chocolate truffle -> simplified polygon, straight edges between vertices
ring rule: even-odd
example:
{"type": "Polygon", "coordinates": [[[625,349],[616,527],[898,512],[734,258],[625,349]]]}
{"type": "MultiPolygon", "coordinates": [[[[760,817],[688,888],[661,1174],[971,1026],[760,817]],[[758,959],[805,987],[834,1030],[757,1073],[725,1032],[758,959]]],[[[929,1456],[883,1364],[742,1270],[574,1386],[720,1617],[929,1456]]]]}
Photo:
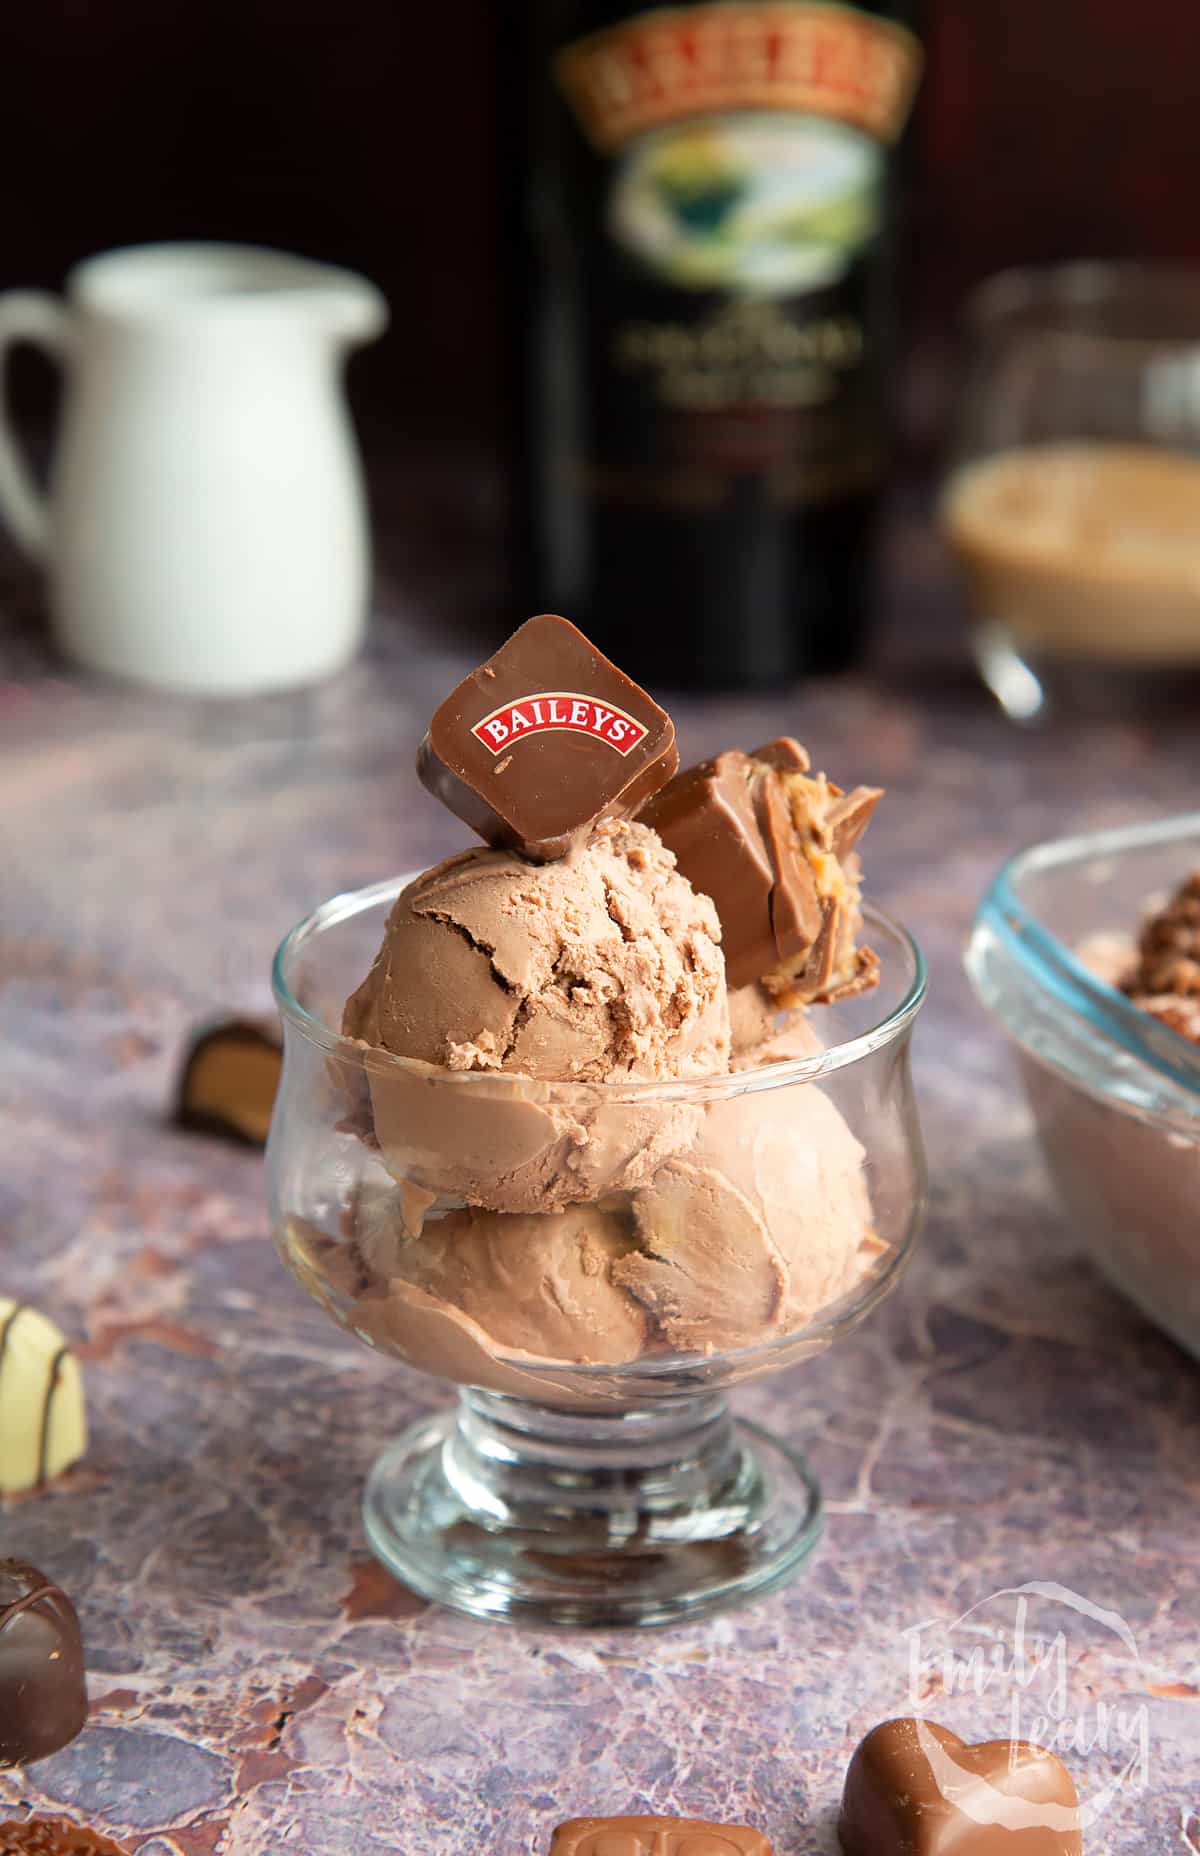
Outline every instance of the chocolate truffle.
{"type": "Polygon", "coordinates": [[[74,1607],[64,1592],[29,1563],[16,1559],[0,1559],[0,1767],[26,1764],[47,1757],[75,1738],[86,1722],[88,1710],[80,1629],[74,1607]]]}

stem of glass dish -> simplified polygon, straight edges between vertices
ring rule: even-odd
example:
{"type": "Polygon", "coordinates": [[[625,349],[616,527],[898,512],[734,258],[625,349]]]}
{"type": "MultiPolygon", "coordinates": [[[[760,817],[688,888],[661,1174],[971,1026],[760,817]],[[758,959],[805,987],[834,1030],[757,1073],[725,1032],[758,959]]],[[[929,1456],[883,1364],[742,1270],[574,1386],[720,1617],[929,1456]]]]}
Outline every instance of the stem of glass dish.
{"type": "Polygon", "coordinates": [[[609,1542],[666,1527],[676,1539],[717,1538],[747,1523],[746,1455],[738,1443],[727,1399],[715,1392],[662,1400],[650,1407],[606,1413],[557,1410],[494,1393],[469,1389],[461,1394],[457,1425],[443,1448],[444,1475],[467,1509],[505,1526],[518,1518],[528,1527],[540,1511],[557,1536],[599,1535],[609,1542]]]}
{"type": "Polygon", "coordinates": [[[474,1389],[461,1393],[459,1407],[423,1418],[384,1452],[371,1472],[364,1502],[364,1522],[371,1547],[394,1574],[421,1594],[478,1617],[590,1628],[654,1626],[704,1614],[772,1588],[794,1573],[819,1539],[822,1513],[816,1483],[803,1460],[756,1427],[734,1422],[725,1397],[706,1390],[632,1408],[570,1411],[474,1389]]]}

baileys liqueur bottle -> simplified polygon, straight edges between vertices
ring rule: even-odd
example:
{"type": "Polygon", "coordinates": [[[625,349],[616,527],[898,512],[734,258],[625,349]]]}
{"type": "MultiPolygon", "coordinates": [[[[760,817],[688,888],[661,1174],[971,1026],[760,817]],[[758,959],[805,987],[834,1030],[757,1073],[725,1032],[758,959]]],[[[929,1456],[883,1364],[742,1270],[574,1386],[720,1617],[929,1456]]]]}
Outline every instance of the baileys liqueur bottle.
{"type": "Polygon", "coordinates": [[[707,0],[644,10],[609,0],[529,0],[521,80],[528,86],[521,230],[528,597],[535,607],[564,611],[643,679],[714,686],[770,683],[852,662],[861,639],[867,535],[885,461],[884,396],[892,306],[890,153],[909,113],[922,58],[898,5],[849,6],[813,0],[707,0]]]}

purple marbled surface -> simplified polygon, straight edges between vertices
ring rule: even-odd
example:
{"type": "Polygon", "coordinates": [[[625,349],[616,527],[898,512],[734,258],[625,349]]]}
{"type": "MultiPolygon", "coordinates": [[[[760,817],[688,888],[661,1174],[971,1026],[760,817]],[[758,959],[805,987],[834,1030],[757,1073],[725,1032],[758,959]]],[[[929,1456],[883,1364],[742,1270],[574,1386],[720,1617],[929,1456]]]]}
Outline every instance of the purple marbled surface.
{"type": "MultiPolygon", "coordinates": [[[[1063,1629],[1060,1730],[1104,1744],[1066,1754],[1090,1798],[1143,1737],[1149,1785],[1126,1784],[1088,1839],[1090,1853],[1200,1848],[1200,1373],[1096,1276],[1053,1203],[1006,1051],[969,996],[958,959],[975,900],[1003,855],[1040,836],[1179,809],[1196,795],[1195,724],[1083,723],[1033,737],[1011,731],[931,644],[928,540],[915,528],[893,543],[896,593],[874,676],[773,697],[674,704],[685,757],[790,729],[833,771],[890,788],[869,840],[869,885],[924,941],[934,981],[917,1040],[917,1071],[932,1171],[932,1213],[918,1260],[888,1306],[826,1358],[739,1393],[737,1403],[811,1454],[829,1501],[824,1546],[790,1587],[753,1608],[663,1634],[565,1637],[480,1625],[422,1605],[372,1568],[359,1527],[358,1496],[370,1460],[394,1431],[445,1395],[339,1334],[282,1272],[267,1237],[259,1156],[169,1130],[163,1116],[187,1028],[216,1009],[265,1004],[268,960],[282,930],[324,896],[438,856],[462,840],[409,771],[425,715],[479,651],[452,639],[435,602],[389,599],[368,660],[321,692],[240,706],[157,699],[69,679],[25,632],[10,633],[0,694],[0,1288],[36,1300],[80,1341],[94,1435],[86,1463],[46,1494],[0,1507],[0,1539],[59,1578],[78,1599],[89,1657],[93,1720],[76,1744],[28,1772],[0,1774],[7,1814],[53,1809],[101,1827],[144,1856],[474,1856],[544,1851],[557,1820],[592,1811],[676,1811],[754,1821],[785,1856],[835,1850],[834,1813],[852,1744],[876,1719],[909,1710],[911,1631],[1030,1581],[1058,1582],[1125,1623],[1043,1607],[1042,1624],[1063,1629]]],[[[1009,1730],[1012,1679],[946,1695],[932,1665],[920,1684],[931,1713],[974,1739],[1009,1730]]],[[[1015,1600],[997,1600],[947,1638],[961,1656],[1011,1637],[1015,1600]]]]}

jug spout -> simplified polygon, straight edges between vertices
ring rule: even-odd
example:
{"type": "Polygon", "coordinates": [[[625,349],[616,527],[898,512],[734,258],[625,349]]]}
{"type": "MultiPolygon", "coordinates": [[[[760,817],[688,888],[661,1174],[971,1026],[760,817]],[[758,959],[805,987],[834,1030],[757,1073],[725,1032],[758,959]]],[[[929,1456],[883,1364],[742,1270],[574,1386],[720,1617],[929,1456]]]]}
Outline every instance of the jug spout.
{"type": "Polygon", "coordinates": [[[312,292],[313,305],[319,323],[334,340],[355,345],[373,340],[383,333],[389,321],[389,309],[383,294],[366,279],[351,273],[344,273],[312,292]]]}

